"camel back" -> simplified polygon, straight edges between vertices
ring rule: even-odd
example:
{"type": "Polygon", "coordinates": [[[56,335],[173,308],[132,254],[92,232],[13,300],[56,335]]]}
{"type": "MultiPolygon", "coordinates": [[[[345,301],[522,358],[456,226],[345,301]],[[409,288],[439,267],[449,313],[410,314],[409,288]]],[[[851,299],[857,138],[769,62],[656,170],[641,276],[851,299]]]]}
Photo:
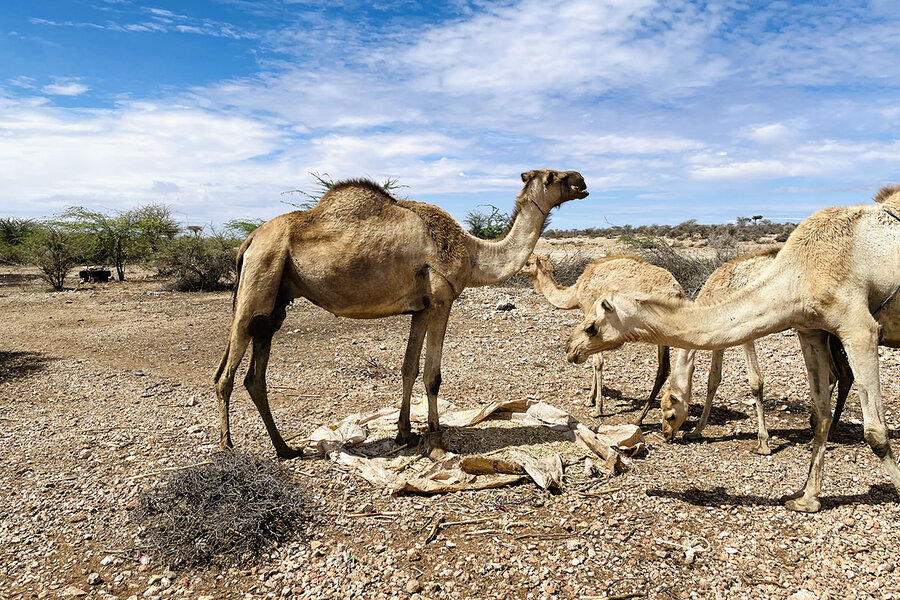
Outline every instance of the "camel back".
{"type": "Polygon", "coordinates": [[[754,279],[759,274],[773,261],[780,248],[774,248],[748,254],[729,261],[717,268],[709,277],[697,295],[697,302],[705,304],[715,302],[738,290],[754,279]]]}

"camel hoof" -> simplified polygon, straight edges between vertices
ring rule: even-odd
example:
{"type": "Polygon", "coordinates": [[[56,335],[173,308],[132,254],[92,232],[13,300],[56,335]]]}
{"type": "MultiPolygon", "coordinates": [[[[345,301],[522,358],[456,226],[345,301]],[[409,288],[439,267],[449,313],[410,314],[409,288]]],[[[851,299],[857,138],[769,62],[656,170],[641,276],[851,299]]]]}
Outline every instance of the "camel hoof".
{"type": "Polygon", "coordinates": [[[589,412],[589,416],[592,418],[600,418],[604,416],[604,412],[601,408],[595,408],[589,412]]]}
{"type": "Polygon", "coordinates": [[[443,459],[447,453],[443,446],[442,436],[440,432],[433,432],[423,437],[423,454],[433,461],[437,461],[443,459]]]}
{"type": "Polygon", "coordinates": [[[821,507],[820,501],[816,498],[807,499],[801,496],[800,498],[789,500],[785,503],[786,508],[797,512],[812,513],[818,512],[821,507]]]}
{"type": "Polygon", "coordinates": [[[399,446],[416,447],[419,443],[420,439],[419,435],[410,431],[405,433],[399,431],[395,439],[395,443],[399,446]]]}
{"type": "Polygon", "coordinates": [[[233,444],[229,441],[224,441],[220,442],[220,451],[225,452],[233,452],[234,448],[233,444]]]}
{"type": "Polygon", "coordinates": [[[767,443],[760,442],[753,451],[756,455],[770,455],[771,451],[767,443]]]}
{"type": "Polygon", "coordinates": [[[683,434],[683,439],[688,440],[693,440],[702,439],[702,432],[695,429],[690,431],[683,434]]]}
{"type": "Polygon", "coordinates": [[[302,456],[302,450],[297,449],[285,446],[284,448],[276,449],[276,453],[279,458],[287,460],[294,459],[302,456]]]}

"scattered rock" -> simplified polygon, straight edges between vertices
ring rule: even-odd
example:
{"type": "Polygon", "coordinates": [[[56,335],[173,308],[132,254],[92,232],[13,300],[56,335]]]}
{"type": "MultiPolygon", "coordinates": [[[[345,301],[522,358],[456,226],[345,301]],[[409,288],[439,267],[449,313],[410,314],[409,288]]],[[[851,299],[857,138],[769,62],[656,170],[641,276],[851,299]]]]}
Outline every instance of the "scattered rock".
{"type": "Polygon", "coordinates": [[[99,573],[93,572],[88,575],[87,580],[88,585],[97,585],[103,582],[103,580],[99,573]]]}
{"type": "Polygon", "coordinates": [[[422,588],[422,587],[419,581],[415,579],[411,579],[405,584],[405,589],[408,594],[413,594],[419,592],[422,588]]]}

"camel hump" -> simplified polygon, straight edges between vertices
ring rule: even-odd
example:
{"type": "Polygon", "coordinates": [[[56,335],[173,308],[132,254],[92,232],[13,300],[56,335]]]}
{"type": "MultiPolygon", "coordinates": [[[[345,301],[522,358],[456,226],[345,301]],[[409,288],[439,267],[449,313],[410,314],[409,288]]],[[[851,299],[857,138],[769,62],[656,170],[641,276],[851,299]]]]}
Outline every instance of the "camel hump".
{"type": "Polygon", "coordinates": [[[440,260],[449,265],[459,265],[469,262],[464,239],[465,233],[459,224],[447,213],[438,207],[426,203],[408,200],[396,200],[397,205],[414,213],[422,220],[430,236],[436,243],[440,260]]]}
{"type": "Polygon", "coordinates": [[[324,194],[314,208],[317,213],[328,213],[338,218],[343,217],[363,218],[380,214],[386,205],[395,204],[398,200],[391,195],[379,184],[371,180],[362,178],[338,181],[324,194]]]}
{"type": "Polygon", "coordinates": [[[900,206],[900,184],[893,184],[889,185],[886,185],[880,188],[874,197],[874,202],[881,204],[889,204],[895,206],[900,206]]]}

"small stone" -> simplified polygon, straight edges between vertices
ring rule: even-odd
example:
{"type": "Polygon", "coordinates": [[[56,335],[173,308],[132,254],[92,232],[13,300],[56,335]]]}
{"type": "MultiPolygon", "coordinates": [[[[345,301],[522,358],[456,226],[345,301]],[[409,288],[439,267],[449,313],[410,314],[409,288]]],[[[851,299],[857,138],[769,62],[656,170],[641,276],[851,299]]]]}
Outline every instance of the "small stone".
{"type": "Polygon", "coordinates": [[[87,596],[87,592],[75,586],[68,586],[63,592],[63,596],[79,597],[87,596]]]}
{"type": "Polygon", "coordinates": [[[410,579],[405,585],[405,589],[408,594],[413,594],[419,592],[422,588],[422,587],[418,580],[414,579],[410,579]]]}
{"type": "Polygon", "coordinates": [[[88,585],[97,585],[104,582],[99,573],[93,572],[88,575],[87,580],[88,585]]]}
{"type": "Polygon", "coordinates": [[[135,371],[134,374],[136,376],[141,377],[145,376],[145,373],[143,371],[139,370],[137,371],[135,371]]]}
{"type": "Polygon", "coordinates": [[[853,527],[856,523],[855,519],[851,517],[844,517],[841,521],[845,526],[849,527],[853,527]]]}
{"type": "Polygon", "coordinates": [[[693,564],[695,560],[695,552],[692,548],[688,548],[685,552],[685,563],[689,565],[693,564]]]}
{"type": "Polygon", "coordinates": [[[215,600],[215,597],[211,595],[201,595],[203,596],[199,596],[197,600],[215,600]]]}
{"type": "Polygon", "coordinates": [[[804,589],[796,592],[788,597],[788,600],[818,600],[818,596],[808,590],[804,589]]]}
{"type": "Polygon", "coordinates": [[[516,306],[512,303],[507,301],[505,302],[501,301],[495,306],[495,310],[500,311],[510,311],[516,309],[516,306]]]}
{"type": "Polygon", "coordinates": [[[416,561],[421,560],[422,556],[419,550],[415,548],[411,548],[407,550],[407,556],[408,560],[412,561],[416,561]]]}

